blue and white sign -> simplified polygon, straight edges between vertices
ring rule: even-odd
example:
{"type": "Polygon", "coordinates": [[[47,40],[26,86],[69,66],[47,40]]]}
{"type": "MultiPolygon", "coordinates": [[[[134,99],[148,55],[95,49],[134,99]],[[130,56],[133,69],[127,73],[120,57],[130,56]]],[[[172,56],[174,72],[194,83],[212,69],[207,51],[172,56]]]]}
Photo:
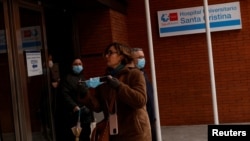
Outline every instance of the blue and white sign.
{"type": "Polygon", "coordinates": [[[30,48],[41,49],[42,44],[41,35],[41,30],[40,26],[33,26],[29,27],[25,27],[21,28],[22,43],[22,47],[25,48],[30,48]]]}
{"type": "MultiPolygon", "coordinates": [[[[158,11],[158,15],[159,31],[160,37],[164,37],[189,34],[202,33],[206,31],[204,8],[205,7],[201,6],[199,7],[195,7],[180,9],[169,10],[163,11],[158,11]]],[[[212,5],[209,6],[209,14],[210,28],[211,32],[218,31],[233,30],[242,28],[241,21],[240,5],[239,2],[230,2],[232,3],[227,3],[212,5]]]]}
{"type": "Polygon", "coordinates": [[[28,75],[29,77],[38,75],[42,75],[43,74],[42,65],[41,52],[39,51],[27,51],[26,53],[26,57],[27,69],[28,75]]]}

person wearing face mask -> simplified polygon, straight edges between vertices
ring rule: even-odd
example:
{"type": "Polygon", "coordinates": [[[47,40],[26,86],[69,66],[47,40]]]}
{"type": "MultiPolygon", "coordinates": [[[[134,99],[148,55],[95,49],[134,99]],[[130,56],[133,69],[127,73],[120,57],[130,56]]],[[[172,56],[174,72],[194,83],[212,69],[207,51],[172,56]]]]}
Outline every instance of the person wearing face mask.
{"type": "Polygon", "coordinates": [[[104,120],[109,120],[109,131],[108,135],[109,141],[151,141],[151,137],[150,126],[149,118],[146,109],[146,100],[147,102],[146,87],[145,80],[140,70],[136,68],[129,67],[129,65],[133,60],[131,53],[131,48],[121,43],[114,42],[107,46],[104,52],[104,56],[106,60],[107,68],[105,72],[104,76],[107,76],[103,83],[99,85],[94,89],[95,93],[91,94],[85,96],[86,106],[92,109],[96,112],[103,112],[104,120]]]}
{"type": "Polygon", "coordinates": [[[53,122],[51,120],[51,116],[54,119],[56,107],[56,100],[58,87],[60,80],[59,66],[58,63],[53,63],[53,59],[52,54],[49,54],[47,58],[48,63],[46,64],[44,61],[43,68],[43,72],[45,76],[49,75],[50,76],[49,83],[51,84],[49,88],[46,84],[44,87],[42,91],[41,91],[39,107],[38,114],[42,124],[42,132],[44,136],[47,140],[50,140],[51,136],[50,130],[51,132],[52,130],[52,126],[53,122]],[[50,92],[48,95],[48,91],[50,91],[50,92]],[[52,111],[50,112],[50,107],[52,111]]]}
{"type": "Polygon", "coordinates": [[[56,106],[57,96],[58,92],[58,88],[60,81],[60,77],[59,64],[53,62],[53,58],[52,54],[49,54],[48,57],[48,62],[50,77],[51,88],[52,100],[52,112],[53,116],[55,114],[56,106]]]}
{"type": "Polygon", "coordinates": [[[146,82],[147,96],[148,97],[146,107],[147,107],[147,111],[149,116],[151,127],[152,141],[157,141],[156,134],[156,127],[155,122],[156,118],[155,114],[154,103],[153,87],[144,69],[146,63],[144,53],[142,49],[143,48],[132,48],[132,55],[134,59],[132,66],[134,66],[141,70],[141,71],[143,74],[146,82]]]}
{"type": "Polygon", "coordinates": [[[86,80],[85,79],[83,73],[84,68],[82,63],[81,58],[74,58],[71,65],[71,72],[68,74],[66,76],[62,81],[61,79],[61,86],[60,96],[61,94],[60,102],[61,116],[59,117],[62,122],[58,124],[64,124],[64,126],[57,131],[58,135],[56,140],[75,141],[75,136],[72,131],[72,127],[76,126],[78,120],[79,114],[80,116],[80,121],[82,130],[81,132],[79,141],[89,141],[90,139],[90,124],[93,120],[94,119],[93,114],[93,112],[85,106],[82,102],[83,96],[87,94],[88,90],[87,86],[82,82],[86,80]]]}
{"type": "Polygon", "coordinates": [[[48,59],[48,64],[50,72],[51,82],[51,84],[52,88],[56,89],[58,87],[60,80],[60,76],[59,67],[58,63],[54,63],[53,60],[53,58],[51,54],[49,54],[48,59]]]}

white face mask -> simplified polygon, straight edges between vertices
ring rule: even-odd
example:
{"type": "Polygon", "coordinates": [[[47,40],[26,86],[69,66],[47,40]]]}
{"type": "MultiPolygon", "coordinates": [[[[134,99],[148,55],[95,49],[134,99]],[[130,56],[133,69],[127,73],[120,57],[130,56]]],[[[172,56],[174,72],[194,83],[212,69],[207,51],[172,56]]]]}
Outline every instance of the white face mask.
{"type": "Polygon", "coordinates": [[[52,68],[53,66],[53,61],[51,60],[49,60],[49,68],[52,68]]]}

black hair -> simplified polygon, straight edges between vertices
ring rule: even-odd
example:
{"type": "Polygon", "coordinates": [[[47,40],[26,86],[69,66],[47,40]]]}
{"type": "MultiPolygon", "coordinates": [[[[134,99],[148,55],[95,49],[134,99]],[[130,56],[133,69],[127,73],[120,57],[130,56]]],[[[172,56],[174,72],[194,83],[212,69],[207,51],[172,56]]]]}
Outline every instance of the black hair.
{"type": "Polygon", "coordinates": [[[73,63],[76,59],[80,59],[82,62],[82,57],[80,56],[74,56],[71,60],[70,64],[71,63],[70,65],[74,64],[73,63]]]}

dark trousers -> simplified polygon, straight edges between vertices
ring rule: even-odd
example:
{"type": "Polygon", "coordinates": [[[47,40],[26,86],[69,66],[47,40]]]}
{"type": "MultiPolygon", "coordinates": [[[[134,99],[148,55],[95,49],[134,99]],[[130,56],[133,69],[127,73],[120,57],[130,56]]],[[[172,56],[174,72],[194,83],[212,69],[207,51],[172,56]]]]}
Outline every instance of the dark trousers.
{"type": "Polygon", "coordinates": [[[151,123],[151,131],[152,141],[157,141],[157,138],[156,133],[157,135],[156,131],[156,127],[155,123],[151,123]]]}

